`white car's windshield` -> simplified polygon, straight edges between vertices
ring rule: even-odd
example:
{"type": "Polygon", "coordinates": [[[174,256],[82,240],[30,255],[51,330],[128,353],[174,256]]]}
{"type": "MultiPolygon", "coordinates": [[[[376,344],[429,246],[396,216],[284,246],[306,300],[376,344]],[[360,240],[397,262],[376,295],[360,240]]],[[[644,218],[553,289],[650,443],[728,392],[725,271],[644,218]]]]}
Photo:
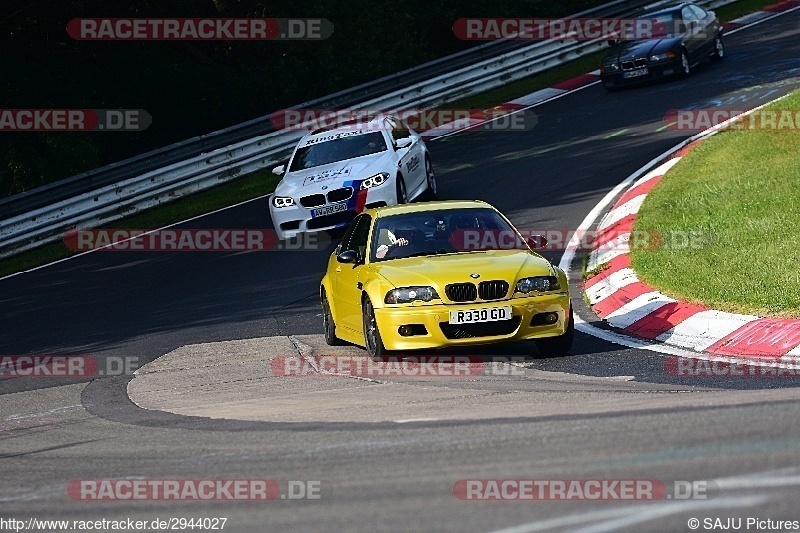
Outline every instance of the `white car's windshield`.
{"type": "Polygon", "coordinates": [[[370,132],[368,133],[344,136],[339,134],[334,134],[330,140],[324,140],[317,142],[313,138],[308,145],[299,148],[296,152],[290,166],[289,172],[302,170],[340,161],[382,152],[388,149],[381,132],[370,132]]]}
{"type": "Polygon", "coordinates": [[[377,218],[372,236],[371,257],[372,262],[416,256],[500,249],[528,249],[515,230],[495,210],[488,209],[451,209],[436,211],[401,214],[377,218]]]}

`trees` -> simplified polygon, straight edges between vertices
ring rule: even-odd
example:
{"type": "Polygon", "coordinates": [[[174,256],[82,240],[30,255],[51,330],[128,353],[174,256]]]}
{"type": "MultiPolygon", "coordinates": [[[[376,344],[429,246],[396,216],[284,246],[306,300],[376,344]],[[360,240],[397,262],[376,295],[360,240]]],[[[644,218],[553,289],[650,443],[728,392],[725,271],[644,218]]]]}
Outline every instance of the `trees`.
{"type": "Polygon", "coordinates": [[[415,0],[377,3],[371,0],[203,0],[140,0],[110,5],[106,0],[6,0],[5,15],[0,15],[0,55],[5,72],[0,78],[0,108],[146,109],[154,119],[152,125],[144,132],[34,133],[0,133],[0,196],[6,196],[178,141],[220,129],[362,83],[474,45],[454,38],[451,27],[454,20],[467,16],[558,16],[578,11],[602,0],[573,0],[565,2],[497,0],[491,3],[480,0],[415,0]],[[334,24],[334,35],[324,41],[148,41],[75,41],[65,31],[68,20],[83,17],[217,17],[326,18],[334,24]]]}

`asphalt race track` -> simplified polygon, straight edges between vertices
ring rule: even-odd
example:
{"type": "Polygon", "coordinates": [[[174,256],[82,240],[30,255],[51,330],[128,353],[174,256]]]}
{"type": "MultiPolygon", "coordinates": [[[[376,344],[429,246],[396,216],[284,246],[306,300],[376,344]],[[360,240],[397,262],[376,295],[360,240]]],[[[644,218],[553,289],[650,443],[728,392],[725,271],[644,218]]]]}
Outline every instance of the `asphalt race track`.
{"type": "MultiPolygon", "coordinates": [[[[800,382],[795,379],[688,379],[667,376],[661,354],[628,348],[577,332],[572,357],[529,360],[512,376],[482,376],[468,381],[442,378],[400,380],[395,386],[298,380],[295,385],[306,397],[320,386],[326,394],[341,394],[342,407],[323,416],[269,418],[270,410],[247,420],[225,420],[140,409],[127,398],[129,376],[96,378],[13,378],[0,381],[0,435],[3,478],[0,499],[4,517],[82,520],[108,518],[228,517],[225,530],[426,530],[491,531],[519,526],[515,531],[565,530],[688,531],[687,520],[731,517],[800,520],[797,501],[800,496],[800,382]],[[320,500],[253,502],[74,501],[65,490],[71,480],[121,477],[321,480],[320,500]],[[460,479],[632,479],[701,481],[713,488],[708,499],[660,501],[462,501],[452,491],[460,479]]],[[[324,250],[251,253],[200,253],[98,252],[0,280],[0,354],[92,354],[100,359],[137,357],[140,367],[185,345],[265,337],[296,338],[314,346],[322,332],[317,289],[331,245],[324,250]]],[[[475,131],[429,142],[442,199],[485,199],[505,213],[519,229],[574,229],[609,190],[638,168],[691,134],[664,128],[668,110],[692,108],[749,109],[800,87],[800,10],[727,36],[725,62],[699,66],[690,79],[608,94],[597,84],[535,107],[539,124],[529,131],[475,131]]],[[[193,228],[261,228],[270,222],[265,198],[187,222],[193,228]]],[[[525,345],[476,350],[478,356],[523,356],[525,345]]],[[[591,319],[578,292],[572,297],[583,319],[591,319]]],[[[202,368],[211,375],[218,370],[212,359],[202,368]]],[[[237,376],[226,383],[231,389],[248,376],[237,376]]]]}

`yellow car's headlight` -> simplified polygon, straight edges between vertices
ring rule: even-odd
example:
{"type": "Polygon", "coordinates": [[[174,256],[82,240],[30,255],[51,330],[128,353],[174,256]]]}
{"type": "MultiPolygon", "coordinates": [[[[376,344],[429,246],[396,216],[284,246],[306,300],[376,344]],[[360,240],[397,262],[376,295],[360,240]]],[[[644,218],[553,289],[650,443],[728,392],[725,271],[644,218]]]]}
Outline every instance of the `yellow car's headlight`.
{"type": "Polygon", "coordinates": [[[557,277],[553,276],[536,276],[520,279],[517,283],[515,290],[515,292],[527,294],[533,291],[542,292],[560,290],[560,284],[557,277]]]}
{"type": "Polygon", "coordinates": [[[385,298],[385,303],[389,304],[408,303],[418,300],[426,302],[439,298],[439,296],[433,287],[427,286],[415,286],[411,287],[407,287],[394,289],[388,292],[385,298]]]}

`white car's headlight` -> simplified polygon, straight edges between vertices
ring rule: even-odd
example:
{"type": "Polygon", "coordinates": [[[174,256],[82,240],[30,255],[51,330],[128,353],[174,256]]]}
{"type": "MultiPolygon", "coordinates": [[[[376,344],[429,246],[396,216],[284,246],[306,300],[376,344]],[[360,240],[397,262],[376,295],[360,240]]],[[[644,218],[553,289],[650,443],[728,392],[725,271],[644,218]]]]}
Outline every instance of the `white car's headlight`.
{"type": "Polygon", "coordinates": [[[433,287],[427,286],[414,286],[394,289],[388,292],[385,298],[385,304],[409,303],[418,300],[428,302],[435,298],[438,300],[439,296],[433,287]]]}
{"type": "Polygon", "coordinates": [[[365,179],[360,185],[360,189],[363,190],[382,185],[388,180],[390,174],[383,172],[365,179]]]}
{"type": "Polygon", "coordinates": [[[273,206],[277,208],[287,207],[290,206],[294,206],[296,201],[291,197],[273,196],[272,201],[273,206]]]}
{"type": "Polygon", "coordinates": [[[533,291],[542,292],[560,290],[560,284],[557,277],[553,276],[537,276],[520,279],[517,283],[515,290],[515,292],[527,294],[533,291]]]}
{"type": "Polygon", "coordinates": [[[672,59],[676,57],[676,54],[673,52],[668,52],[666,53],[658,54],[650,56],[650,61],[653,62],[657,62],[662,61],[668,59],[672,59]]]}

